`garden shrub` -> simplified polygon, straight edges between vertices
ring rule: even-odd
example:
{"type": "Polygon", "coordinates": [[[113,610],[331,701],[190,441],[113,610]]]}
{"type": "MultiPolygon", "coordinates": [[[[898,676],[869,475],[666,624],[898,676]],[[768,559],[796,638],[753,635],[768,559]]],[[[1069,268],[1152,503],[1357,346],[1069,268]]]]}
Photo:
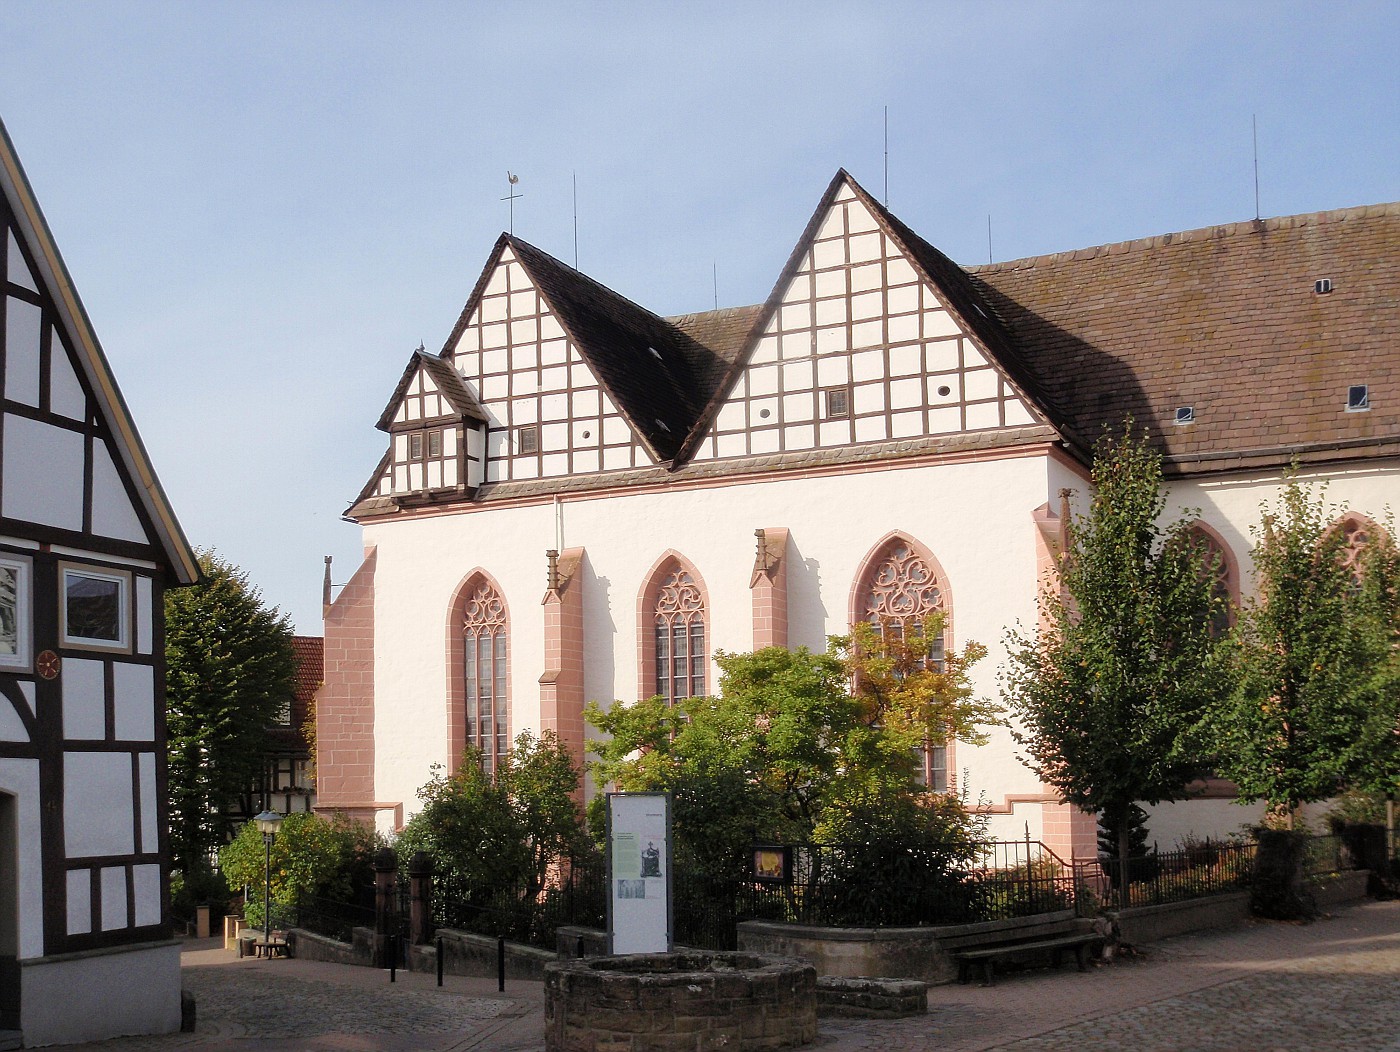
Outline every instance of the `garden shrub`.
{"type": "Polygon", "coordinates": [[[1261,827],[1255,831],[1258,844],[1251,890],[1251,910],[1256,916],[1284,920],[1310,920],[1317,916],[1318,906],[1305,881],[1304,865],[1309,843],[1308,834],[1296,831],[1261,827]]]}
{"type": "MultiPolygon", "coordinates": [[[[280,826],[271,851],[271,892],[274,920],[288,914],[307,896],[353,905],[363,897],[364,889],[374,886],[373,855],[384,843],[371,827],[339,815],[330,819],[309,813],[288,815],[280,826]]],[[[231,887],[245,886],[249,889],[244,916],[250,925],[263,926],[263,895],[266,857],[263,837],[253,822],[248,822],[219,855],[223,875],[231,887]]]]}

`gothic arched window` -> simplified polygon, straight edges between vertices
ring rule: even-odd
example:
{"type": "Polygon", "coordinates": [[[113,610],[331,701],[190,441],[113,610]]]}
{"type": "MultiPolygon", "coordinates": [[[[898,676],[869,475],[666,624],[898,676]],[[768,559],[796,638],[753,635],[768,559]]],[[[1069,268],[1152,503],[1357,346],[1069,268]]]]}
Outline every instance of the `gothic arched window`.
{"type": "Polygon", "coordinates": [[[703,587],[694,571],[673,557],[665,560],[652,575],[642,603],[644,646],[643,692],[661,696],[671,704],[686,698],[704,695],[708,658],[706,646],[706,613],[703,587]]]}
{"type": "Polygon", "coordinates": [[[1344,541],[1339,555],[1344,566],[1350,571],[1354,588],[1360,590],[1363,570],[1364,554],[1375,538],[1377,527],[1366,518],[1355,514],[1348,514],[1334,528],[1341,530],[1344,541]]]}
{"type": "MultiPolygon", "coordinates": [[[[868,557],[855,589],[853,617],[870,623],[882,634],[897,633],[901,638],[913,627],[935,612],[948,613],[946,590],[940,570],[932,556],[909,539],[896,535],[884,542],[868,557]]],[[[939,792],[947,792],[950,786],[948,771],[949,750],[947,745],[929,743],[919,751],[920,782],[939,792]]],[[[947,627],[943,634],[931,640],[927,662],[932,665],[941,665],[944,659],[947,627]]]]}
{"type": "Polygon", "coordinates": [[[508,625],[505,604],[495,587],[488,581],[479,578],[468,586],[463,609],[462,632],[462,674],[464,694],[465,744],[480,749],[484,771],[494,773],[509,747],[509,710],[507,689],[508,625]]]}
{"type": "Polygon", "coordinates": [[[1212,620],[1211,633],[1214,638],[1222,638],[1229,632],[1234,620],[1237,598],[1235,565],[1226,546],[1215,534],[1201,523],[1191,525],[1189,533],[1190,542],[1201,556],[1205,571],[1210,576],[1213,597],[1221,601],[1212,620]]]}

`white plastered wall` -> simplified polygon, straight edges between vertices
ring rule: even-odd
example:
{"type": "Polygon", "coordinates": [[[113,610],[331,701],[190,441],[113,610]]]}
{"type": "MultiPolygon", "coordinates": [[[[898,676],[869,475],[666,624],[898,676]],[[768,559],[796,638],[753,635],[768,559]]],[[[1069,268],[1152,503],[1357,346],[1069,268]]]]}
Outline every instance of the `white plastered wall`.
{"type": "MultiPolygon", "coordinates": [[[[1225,541],[1240,570],[1240,582],[1246,597],[1255,591],[1249,554],[1256,540],[1251,531],[1261,522],[1261,504],[1275,505],[1283,487],[1280,472],[1234,474],[1212,479],[1178,481],[1169,486],[1167,514],[1176,517],[1191,509],[1225,541]]],[[[1299,480],[1312,485],[1313,491],[1337,517],[1347,511],[1363,514],[1385,526],[1388,512],[1400,509],[1400,463],[1386,461],[1350,469],[1299,472],[1299,480]]]]}
{"type": "MultiPolygon", "coordinates": [[[[1016,620],[1034,624],[1036,545],[1032,511],[1054,498],[1063,470],[1041,455],[1021,458],[850,472],[836,477],[806,477],[565,501],[558,512],[549,503],[368,526],[364,541],[378,550],[375,590],[376,797],[383,801],[402,801],[406,818],[416,810],[415,790],[428,779],[430,763],[447,764],[445,634],[450,597],[468,574],[480,568],[496,581],[509,607],[511,734],[539,725],[538,677],[544,666],[541,601],[545,590],[546,550],[555,547],[560,523],[563,547],[584,547],[588,556],[580,572],[585,608],[586,698],[602,702],[636,699],[638,680],[637,597],[652,566],[670,549],[687,559],[705,583],[710,652],[752,650],[752,597],[749,589],[756,528],[788,528],[789,643],[822,650],[828,634],[847,632],[853,581],[868,553],[894,530],[904,532],[930,549],[942,567],[952,599],[954,646],[977,640],[991,652],[973,671],[978,694],[995,699],[1005,626],[1016,620]]],[[[988,747],[958,746],[955,761],[959,780],[966,768],[973,801],[983,792],[998,804],[1007,793],[1037,794],[1040,783],[1014,757],[1008,732],[996,729],[988,747]]],[[[1038,805],[996,822],[1018,837],[1029,819],[1039,835],[1038,805]]],[[[710,664],[708,689],[717,689],[717,670],[710,664]]]]}

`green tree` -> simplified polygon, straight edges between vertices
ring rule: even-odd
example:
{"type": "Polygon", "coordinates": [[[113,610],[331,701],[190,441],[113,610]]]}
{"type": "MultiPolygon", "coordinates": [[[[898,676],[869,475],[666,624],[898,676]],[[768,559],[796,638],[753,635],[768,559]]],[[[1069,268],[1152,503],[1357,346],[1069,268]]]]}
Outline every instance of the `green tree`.
{"type": "Polygon", "coordinates": [[[538,739],[526,730],[518,736],[498,771],[497,783],[504,791],[528,852],[526,896],[532,895],[543,888],[553,865],[588,850],[589,844],[583,826],[583,816],[577,801],[580,774],[568,749],[552,730],[545,730],[538,739]]]}
{"type": "Polygon", "coordinates": [[[200,554],[201,580],[191,587],[169,590],[165,597],[167,675],[166,680],[169,766],[168,787],[172,864],[188,877],[206,868],[211,855],[231,837],[233,804],[249,793],[262,773],[266,728],[275,723],[292,699],[295,661],[290,618],[267,606],[244,572],[208,551],[200,554]]]}
{"type": "Polygon", "coordinates": [[[399,834],[395,845],[404,863],[419,849],[430,855],[441,885],[454,899],[472,905],[499,903],[498,894],[505,891],[532,902],[556,864],[588,847],[576,798],[580,778],[568,751],[551,730],[537,738],[528,732],[519,735],[493,778],[482,769],[480,753],[469,747],[456,771],[448,777],[438,768],[417,794],[423,805],[399,834]]]}
{"type": "Polygon", "coordinates": [[[1238,784],[1242,800],[1265,800],[1276,817],[1290,827],[1299,805],[1329,797],[1348,787],[1384,789],[1395,784],[1397,698],[1395,668],[1397,567],[1394,547],[1388,538],[1374,538],[1353,569],[1344,558],[1348,540],[1318,494],[1295,478],[1290,478],[1274,507],[1265,506],[1253,553],[1258,595],[1244,608],[1237,629],[1240,672],[1238,686],[1214,722],[1221,742],[1221,770],[1238,784]]]}
{"type": "MultiPolygon", "coordinates": [[[[372,827],[338,815],[330,820],[310,813],[289,814],[278,829],[271,851],[271,895],[274,917],[287,916],[302,895],[340,902],[354,903],[360,890],[373,884],[373,855],[383,843],[372,827]]],[[[263,837],[254,823],[245,823],[234,840],[222,849],[219,856],[221,870],[230,887],[247,887],[244,918],[255,928],[263,925],[263,894],[267,856],[263,837]]]]}
{"type": "Polygon", "coordinates": [[[626,790],[670,791],[680,864],[692,865],[716,877],[742,872],[746,850],[755,840],[793,843],[840,839],[859,831],[863,841],[879,840],[883,825],[870,823],[871,815],[891,815],[907,801],[914,810],[898,810],[912,827],[934,812],[918,810],[936,796],[914,785],[913,749],[931,738],[942,741],[949,732],[974,741],[979,735],[974,716],[990,714],[991,708],[973,699],[966,670],[979,654],[975,645],[925,677],[921,668],[904,670],[919,682],[899,685],[888,654],[899,647],[873,634],[864,636],[860,656],[853,656],[851,638],[834,638],[826,654],[772,647],[749,654],[716,654],[721,673],[719,696],[687,699],[670,708],[660,697],[604,710],[591,703],[585,718],[609,737],[592,744],[597,781],[626,790]],[[866,684],[852,694],[852,676],[866,684]]]}
{"type": "Polygon", "coordinates": [[[1074,519],[1061,569],[1061,590],[1047,588],[1039,598],[1042,629],[1032,634],[1019,627],[1008,632],[1009,663],[1003,677],[1005,695],[1020,724],[1012,730],[1032,769],[1069,803],[1099,814],[1126,872],[1134,804],[1182,799],[1189,782],[1208,771],[1211,759],[1201,729],[1205,717],[1227,693],[1230,683],[1228,650],[1212,636],[1211,625],[1221,599],[1212,593],[1212,573],[1185,520],[1165,523],[1160,460],[1143,433],[1134,433],[1129,422],[1122,437],[1106,436],[1095,449],[1089,514],[1074,519]]]}

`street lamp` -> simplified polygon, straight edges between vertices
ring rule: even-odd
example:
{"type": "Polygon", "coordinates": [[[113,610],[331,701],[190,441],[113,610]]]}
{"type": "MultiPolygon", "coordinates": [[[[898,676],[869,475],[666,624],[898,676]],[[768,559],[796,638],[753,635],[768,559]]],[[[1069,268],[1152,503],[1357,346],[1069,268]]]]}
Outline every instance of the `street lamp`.
{"type": "Polygon", "coordinates": [[[265,847],[265,885],[264,908],[264,945],[267,954],[271,956],[270,941],[270,852],[278,829],[283,820],[283,816],[268,809],[256,816],[253,820],[263,836],[265,847]]]}

